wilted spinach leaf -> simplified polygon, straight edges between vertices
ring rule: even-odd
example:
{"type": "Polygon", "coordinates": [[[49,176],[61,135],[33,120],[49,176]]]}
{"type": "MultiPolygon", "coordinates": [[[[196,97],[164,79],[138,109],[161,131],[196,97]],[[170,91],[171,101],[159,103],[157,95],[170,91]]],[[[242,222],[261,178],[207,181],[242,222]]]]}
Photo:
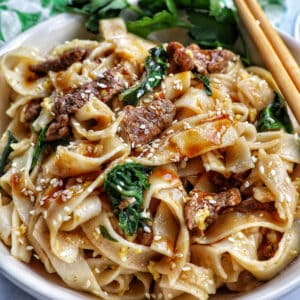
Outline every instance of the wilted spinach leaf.
{"type": "Polygon", "coordinates": [[[211,96],[212,95],[212,91],[210,86],[210,82],[208,76],[203,75],[198,73],[194,73],[194,76],[202,82],[204,86],[204,88],[208,96],[211,96]]]}
{"type": "Polygon", "coordinates": [[[136,163],[127,163],[114,167],[107,175],[104,182],[104,189],[108,194],[113,212],[119,221],[119,225],[125,234],[131,236],[137,232],[138,228],[143,227],[148,223],[148,219],[142,217],[143,195],[144,191],[149,188],[148,176],[149,176],[151,169],[140,164],[136,163]]]}
{"type": "Polygon", "coordinates": [[[45,140],[46,133],[48,126],[47,126],[43,128],[39,134],[37,142],[33,155],[30,171],[32,171],[36,165],[38,161],[39,156],[41,152],[41,150],[45,140]]]}
{"type": "Polygon", "coordinates": [[[149,49],[150,56],[146,58],[145,66],[146,70],[146,79],[141,83],[125,91],[121,95],[121,99],[125,104],[136,105],[139,98],[140,98],[144,95],[149,91],[156,87],[161,82],[165,75],[169,65],[166,61],[166,53],[165,49],[161,46],[149,49]]]}
{"type": "Polygon", "coordinates": [[[275,97],[273,102],[269,104],[266,108],[261,111],[259,117],[257,125],[257,129],[259,132],[273,130],[278,130],[282,129],[289,133],[293,133],[294,131],[291,121],[288,114],[287,109],[286,103],[282,96],[277,92],[275,92],[275,97]]]}
{"type": "Polygon", "coordinates": [[[16,143],[18,142],[16,138],[13,135],[10,130],[7,131],[8,137],[8,138],[6,146],[5,146],[1,156],[0,163],[0,176],[2,176],[4,172],[4,169],[7,164],[9,161],[9,156],[10,154],[13,150],[11,146],[11,144],[16,143]]]}
{"type": "Polygon", "coordinates": [[[117,240],[112,237],[109,233],[106,227],[101,225],[99,227],[101,233],[104,238],[109,240],[112,241],[117,242],[117,240]]]}

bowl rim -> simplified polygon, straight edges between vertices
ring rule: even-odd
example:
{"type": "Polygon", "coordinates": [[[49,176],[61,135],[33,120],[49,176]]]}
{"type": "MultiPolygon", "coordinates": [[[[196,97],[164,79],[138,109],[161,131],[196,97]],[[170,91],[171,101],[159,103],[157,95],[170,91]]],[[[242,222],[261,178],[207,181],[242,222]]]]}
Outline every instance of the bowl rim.
{"type": "MultiPolygon", "coordinates": [[[[57,300],[61,299],[76,300],[83,299],[84,295],[88,297],[85,299],[96,299],[87,294],[83,294],[70,288],[59,285],[54,291],[52,284],[48,283],[44,277],[38,274],[36,279],[32,273],[36,273],[26,265],[12,256],[5,245],[0,240],[0,273],[11,282],[32,296],[41,299],[53,299],[57,300]]],[[[46,20],[38,24],[26,31],[20,34],[5,45],[0,50],[0,57],[6,53],[18,47],[22,46],[25,41],[31,36],[35,35],[51,26],[53,23],[68,22],[75,20],[82,23],[85,18],[79,14],[67,13],[61,13],[46,20]]],[[[259,298],[262,300],[271,300],[287,294],[300,285],[300,276],[295,276],[283,285],[277,285],[275,289],[274,287],[263,288],[267,283],[263,284],[261,289],[241,296],[234,297],[235,299],[252,300],[259,298]]],[[[285,41],[296,46],[300,50],[300,45],[295,38],[288,34],[279,30],[277,30],[285,41]]],[[[287,269],[296,261],[294,261],[285,269],[287,269]]]]}

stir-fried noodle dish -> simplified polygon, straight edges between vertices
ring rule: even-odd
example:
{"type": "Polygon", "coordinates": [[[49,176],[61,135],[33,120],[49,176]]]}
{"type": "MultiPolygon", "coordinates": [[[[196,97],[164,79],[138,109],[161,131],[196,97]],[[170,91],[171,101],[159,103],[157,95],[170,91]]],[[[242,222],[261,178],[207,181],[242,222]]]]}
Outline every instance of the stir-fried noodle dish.
{"type": "Polygon", "coordinates": [[[38,259],[49,273],[55,273],[71,288],[91,293],[102,299],[206,299],[221,287],[234,291],[250,290],[279,273],[298,253],[299,240],[294,220],[297,214],[298,181],[294,171],[300,160],[298,137],[293,119],[270,73],[261,67],[245,67],[236,53],[222,49],[205,50],[194,44],[184,45],[175,41],[161,44],[145,40],[127,32],[122,19],[101,20],[102,41],[74,40],[55,47],[47,56],[43,56],[35,49],[19,48],[6,54],[1,61],[1,75],[9,86],[10,104],[6,112],[11,119],[1,139],[0,152],[1,191],[0,210],[0,237],[15,258],[27,263],[38,259]]]}

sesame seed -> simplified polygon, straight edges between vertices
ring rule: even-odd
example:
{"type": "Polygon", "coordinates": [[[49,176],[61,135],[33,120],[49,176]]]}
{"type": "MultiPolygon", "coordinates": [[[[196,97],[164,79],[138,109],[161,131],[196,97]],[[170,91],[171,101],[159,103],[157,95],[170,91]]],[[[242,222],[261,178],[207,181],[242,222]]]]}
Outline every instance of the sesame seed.
{"type": "Polygon", "coordinates": [[[176,253],[175,256],[179,258],[182,258],[183,257],[183,253],[176,253]]]}
{"type": "Polygon", "coordinates": [[[29,245],[29,246],[26,247],[27,252],[28,251],[32,251],[34,248],[33,247],[29,245]]]}
{"type": "Polygon", "coordinates": [[[151,228],[148,226],[144,226],[143,228],[144,232],[149,233],[151,233],[151,228]]]}
{"type": "Polygon", "coordinates": [[[149,153],[149,155],[148,153],[146,157],[150,159],[151,158],[155,155],[153,153],[149,153]]]}
{"type": "Polygon", "coordinates": [[[171,129],[166,132],[168,135],[169,135],[174,133],[174,131],[175,130],[171,129]]]}
{"type": "Polygon", "coordinates": [[[261,165],[259,168],[259,170],[263,175],[265,171],[264,166],[261,165]]]}
{"type": "Polygon", "coordinates": [[[57,178],[53,178],[50,180],[50,184],[54,187],[58,187],[59,186],[59,182],[57,178]]]}
{"type": "Polygon", "coordinates": [[[92,281],[88,280],[86,282],[86,288],[89,288],[91,284],[91,282],[92,281]]]}
{"type": "Polygon", "coordinates": [[[276,174],[276,171],[274,170],[273,169],[270,173],[272,177],[273,175],[273,178],[276,174]]]}
{"type": "Polygon", "coordinates": [[[99,268],[95,267],[97,268],[94,269],[95,273],[99,274],[100,272],[99,268]]]}
{"type": "Polygon", "coordinates": [[[250,185],[249,181],[245,181],[244,186],[246,188],[248,188],[250,185]]]}
{"type": "Polygon", "coordinates": [[[37,193],[38,192],[42,191],[42,186],[37,186],[36,189],[37,193]]]}
{"type": "Polygon", "coordinates": [[[154,235],[154,240],[157,241],[161,240],[162,237],[158,235],[156,235],[155,237],[154,235]]]}
{"type": "Polygon", "coordinates": [[[65,212],[70,213],[71,211],[70,207],[69,206],[65,206],[64,209],[65,212]]]}
{"type": "Polygon", "coordinates": [[[32,255],[38,260],[40,260],[39,256],[36,254],[32,255]]]}
{"type": "Polygon", "coordinates": [[[184,266],[183,268],[182,266],[182,271],[190,271],[191,269],[191,267],[189,266],[184,266]]]}
{"type": "Polygon", "coordinates": [[[211,204],[216,204],[217,203],[215,199],[210,199],[209,202],[211,204]]]}

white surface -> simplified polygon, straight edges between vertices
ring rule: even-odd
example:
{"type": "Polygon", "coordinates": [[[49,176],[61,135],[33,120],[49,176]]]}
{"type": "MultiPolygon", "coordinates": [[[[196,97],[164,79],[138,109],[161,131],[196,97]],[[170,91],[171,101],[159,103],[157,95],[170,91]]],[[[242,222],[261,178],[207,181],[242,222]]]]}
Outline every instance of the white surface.
{"type": "MultiPolygon", "coordinates": [[[[7,277],[14,278],[16,284],[22,284],[28,292],[31,287],[31,291],[38,299],[65,299],[67,300],[83,298],[75,292],[70,292],[63,287],[55,287],[51,280],[48,280],[36,274],[25,265],[8,256],[3,247],[0,247],[0,270],[5,273],[7,277]]],[[[0,56],[2,51],[10,49],[23,44],[40,46],[45,51],[66,39],[72,38],[79,30],[80,18],[71,16],[58,16],[58,17],[27,32],[16,41],[8,45],[7,49],[0,50],[0,56]],[[43,31],[43,34],[38,34],[43,31]]],[[[286,293],[292,289],[296,285],[300,283],[300,258],[295,264],[294,264],[280,276],[279,276],[256,291],[253,298],[250,294],[243,299],[277,299],[275,295],[279,290],[281,293],[286,293]],[[267,293],[261,291],[267,289],[267,293]]],[[[29,300],[34,298],[29,296],[10,283],[0,275],[0,299],[16,299],[29,300]]],[[[300,299],[300,289],[299,289],[286,296],[280,296],[280,299],[289,300],[300,299]]],[[[300,48],[298,48],[298,55],[300,52],[300,48]]],[[[292,11],[296,14],[296,9],[292,11]]],[[[297,1],[299,8],[300,2],[297,1]]],[[[290,24],[292,19],[289,19],[290,24]]]]}

